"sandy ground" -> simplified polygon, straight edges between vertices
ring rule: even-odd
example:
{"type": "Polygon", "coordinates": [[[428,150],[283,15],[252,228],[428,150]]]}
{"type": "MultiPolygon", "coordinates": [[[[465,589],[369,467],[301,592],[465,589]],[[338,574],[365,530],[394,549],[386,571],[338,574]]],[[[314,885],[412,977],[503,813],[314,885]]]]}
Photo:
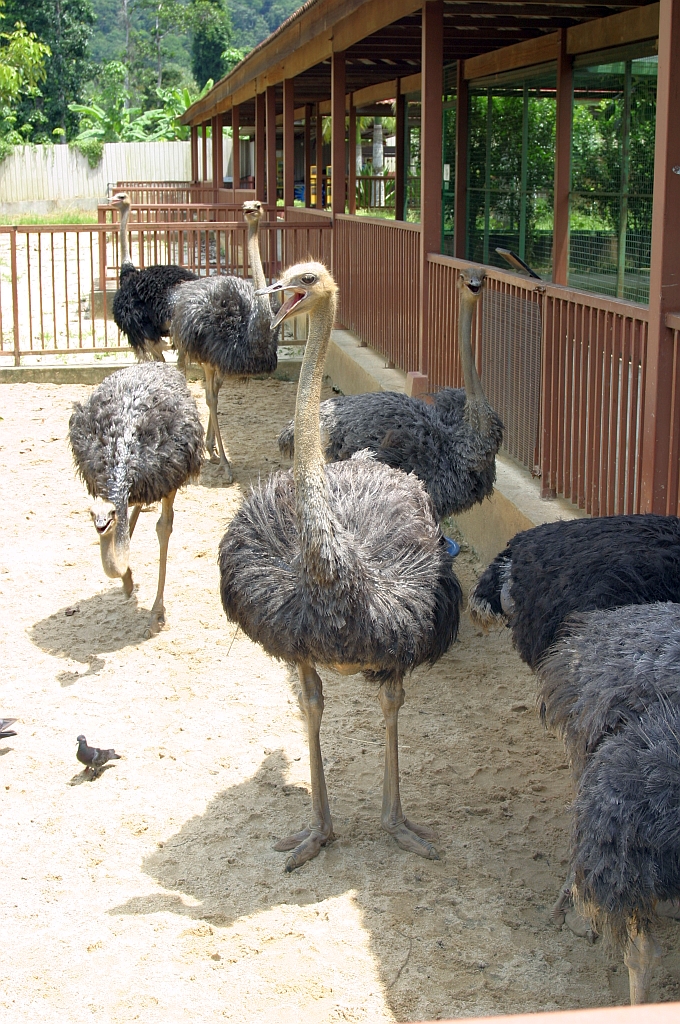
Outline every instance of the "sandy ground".
{"type": "MultiPolygon", "coordinates": [[[[327,696],[322,738],[337,842],[290,876],[271,844],[308,819],[308,763],[294,677],[225,621],[219,602],[215,548],[249,481],[279,465],[275,434],[294,409],[295,385],[270,380],[226,385],[220,402],[223,433],[236,471],[236,485],[221,489],[210,466],[201,482],[178,496],[166,594],[168,627],[154,639],[142,639],[157,582],[156,514],[143,514],[132,544],[132,568],[139,590],[126,602],[119,583],[104,578],[84,490],[75,479],[65,439],[71,403],[89,390],[78,386],[2,385],[0,441],[3,543],[0,552],[0,608],[5,629],[0,714],[17,716],[17,737],[0,741],[0,770],[3,951],[0,962],[0,1016],[10,1021],[190,1022],[375,1022],[621,1003],[627,999],[627,973],[618,955],[550,925],[549,910],[565,874],[570,778],[560,742],[543,732],[534,713],[534,680],[511,649],[508,632],[481,636],[464,617],[460,640],[434,670],[414,674],[400,718],[403,796],[406,813],[438,828],[441,861],[427,862],[402,852],[379,827],[383,726],[374,688],[358,677],[344,678],[323,671],[327,696]],[[125,757],[89,783],[74,756],[79,732],[99,746],[114,746],[125,757]]],[[[667,922],[660,933],[666,954],[655,975],[654,1000],[680,997],[677,923],[667,922]]],[[[480,567],[465,549],[456,563],[466,591],[480,567]]]]}

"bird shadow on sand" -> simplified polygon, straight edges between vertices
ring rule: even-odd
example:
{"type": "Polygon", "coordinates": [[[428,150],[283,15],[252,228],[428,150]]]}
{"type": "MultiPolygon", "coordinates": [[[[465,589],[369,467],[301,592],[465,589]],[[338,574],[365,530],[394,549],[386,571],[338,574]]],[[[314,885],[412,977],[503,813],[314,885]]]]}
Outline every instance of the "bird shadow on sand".
{"type": "Polygon", "coordinates": [[[47,654],[75,661],[88,667],[85,672],[67,671],[58,673],[57,678],[63,688],[86,676],[96,674],[104,668],[105,662],[101,655],[114,652],[143,641],[149,621],[149,610],[139,607],[135,593],[127,599],[121,589],[107,590],[79,600],[77,604],[60,609],[49,616],[35,623],[28,631],[31,641],[47,654]]]}
{"type": "Polygon", "coordinates": [[[379,797],[370,809],[359,806],[351,818],[335,813],[336,840],[321,851],[318,857],[288,875],[284,870],[286,855],[272,849],[277,839],[304,826],[311,812],[308,789],[287,782],[288,762],[282,750],[275,750],[266,757],[253,777],[216,795],[202,814],[187,821],[180,830],[144,859],[142,869],[166,891],[135,897],[107,911],[112,915],[147,915],[166,912],[224,927],[281,905],[309,906],[349,893],[371,938],[371,946],[388,999],[392,988],[409,983],[405,969],[414,940],[413,927],[423,876],[435,876],[448,888],[455,879],[447,879],[444,862],[431,862],[403,853],[379,827],[379,797]],[[385,922],[395,916],[403,922],[403,928],[385,930],[385,922]]]}
{"type": "Polygon", "coordinates": [[[114,767],[114,765],[104,765],[99,769],[94,771],[86,767],[71,778],[67,784],[72,787],[80,785],[89,782],[93,782],[100,778],[107,770],[114,767]]]}

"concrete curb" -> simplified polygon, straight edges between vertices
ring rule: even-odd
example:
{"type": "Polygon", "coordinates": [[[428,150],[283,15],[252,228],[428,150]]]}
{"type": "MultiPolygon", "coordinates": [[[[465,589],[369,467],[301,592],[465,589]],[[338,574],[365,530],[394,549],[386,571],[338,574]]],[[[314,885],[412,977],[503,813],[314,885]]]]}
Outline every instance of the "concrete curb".
{"type": "MultiPolygon", "coordinates": [[[[0,367],[0,383],[76,384],[91,385],[99,384],[108,376],[127,365],[134,365],[133,360],[116,363],[111,363],[72,365],[54,364],[35,366],[10,366],[0,367]]],[[[271,374],[266,375],[278,380],[298,381],[301,364],[301,358],[284,359],[279,360],[277,369],[271,374]]],[[[203,372],[200,366],[192,364],[188,369],[187,378],[194,381],[203,379],[203,372]]]]}

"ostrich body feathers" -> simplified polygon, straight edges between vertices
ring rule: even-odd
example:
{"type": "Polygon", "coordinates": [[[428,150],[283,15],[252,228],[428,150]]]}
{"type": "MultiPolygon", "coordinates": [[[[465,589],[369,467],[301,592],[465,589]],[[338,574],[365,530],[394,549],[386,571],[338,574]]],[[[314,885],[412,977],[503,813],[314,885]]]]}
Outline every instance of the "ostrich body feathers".
{"type": "Polygon", "coordinates": [[[222,377],[268,373],[276,369],[278,332],[271,331],[271,309],[268,297],[256,297],[252,283],[236,276],[210,276],[188,285],[182,289],[175,302],[172,324],[172,332],[176,347],[184,351],[192,360],[213,366],[222,377]]]}
{"type": "MultiPolygon", "coordinates": [[[[369,450],[375,458],[389,466],[413,473],[425,484],[439,519],[468,510],[492,493],[496,473],[495,458],[502,440],[503,428],[501,421],[493,411],[491,430],[487,437],[480,435],[467,421],[465,415],[465,390],[448,388],[433,395],[433,404],[395,392],[376,392],[332,398],[322,403],[320,409],[322,438],[326,439],[326,459],[331,462],[346,460],[361,450],[369,450]]],[[[292,457],[294,452],[294,425],[292,420],[279,435],[279,447],[283,454],[292,457]]]]}
{"type": "Polygon", "coordinates": [[[156,265],[139,271],[130,264],[124,264],[121,270],[119,288],[114,297],[112,307],[113,318],[120,330],[127,336],[129,343],[139,357],[148,355],[148,341],[156,345],[169,334],[173,306],[178,286],[198,279],[194,273],[183,267],[175,265],[156,265]]]}
{"type": "Polygon", "coordinates": [[[69,438],[77,470],[92,497],[104,497],[119,508],[132,504],[146,504],[158,501],[199,474],[204,448],[204,435],[196,404],[181,372],[159,363],[141,363],[120,370],[105,379],[84,403],[76,403],[69,424],[69,438]]]}
{"type": "Polygon", "coordinates": [[[576,612],[668,601],[680,602],[680,521],[677,517],[648,514],[595,518],[545,524],[515,535],[480,577],[469,599],[471,615],[483,624],[494,618],[507,620],[512,630],[514,644],[520,656],[530,667],[535,668],[556,637],[560,627],[569,615],[576,612]],[[514,608],[508,616],[504,615],[501,603],[501,589],[506,582],[514,608]]]}
{"type": "Polygon", "coordinates": [[[293,472],[279,472],[253,490],[233,520],[219,547],[222,602],[227,615],[270,654],[290,662],[312,661],[323,664],[356,664],[363,667],[366,675],[374,678],[401,675],[426,662],[433,663],[444,654],[457,635],[461,591],[426,492],[415,478],[381,465],[370,458],[357,458],[325,468],[338,568],[337,579],[318,585],[302,565],[293,472]]]}

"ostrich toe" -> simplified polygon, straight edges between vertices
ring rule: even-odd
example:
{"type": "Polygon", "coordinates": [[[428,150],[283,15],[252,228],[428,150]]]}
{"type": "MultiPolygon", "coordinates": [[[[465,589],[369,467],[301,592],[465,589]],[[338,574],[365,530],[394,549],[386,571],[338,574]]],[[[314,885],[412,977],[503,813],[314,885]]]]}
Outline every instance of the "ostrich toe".
{"type": "Polygon", "coordinates": [[[153,608],[148,625],[145,631],[145,638],[149,639],[153,636],[157,635],[166,624],[165,615],[165,608],[161,605],[160,609],[153,608]]]}
{"type": "Polygon", "coordinates": [[[408,852],[412,852],[426,859],[439,860],[439,855],[433,843],[437,838],[436,833],[426,826],[420,825],[405,819],[401,824],[394,826],[383,826],[393,837],[400,847],[408,852]]]}
{"type": "Polygon", "coordinates": [[[277,842],[273,848],[279,852],[292,851],[285,864],[285,871],[289,873],[317,856],[321,848],[330,842],[335,838],[332,829],[327,833],[323,830],[306,828],[301,831],[293,834],[277,842]]]}

